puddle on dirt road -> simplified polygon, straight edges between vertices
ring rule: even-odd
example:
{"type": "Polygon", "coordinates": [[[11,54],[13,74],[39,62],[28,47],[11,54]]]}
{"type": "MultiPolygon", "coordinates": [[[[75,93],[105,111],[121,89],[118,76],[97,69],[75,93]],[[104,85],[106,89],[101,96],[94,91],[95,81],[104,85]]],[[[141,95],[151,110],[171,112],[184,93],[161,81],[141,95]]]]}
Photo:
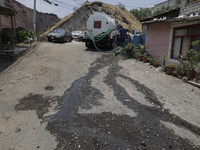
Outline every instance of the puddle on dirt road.
{"type": "Polygon", "coordinates": [[[51,107],[51,103],[53,103],[57,101],[59,101],[57,100],[61,98],[59,96],[51,97],[45,97],[41,95],[35,94],[29,94],[28,96],[23,98],[20,100],[19,101],[19,105],[18,103],[15,107],[16,110],[35,110],[37,115],[39,119],[43,118],[43,115],[47,113],[48,112],[48,108],[51,107]]]}
{"type": "MultiPolygon", "coordinates": [[[[160,121],[170,122],[177,126],[186,128],[195,134],[199,136],[199,129],[189,123],[174,115],[170,114],[168,110],[164,109],[162,105],[157,98],[154,92],[150,89],[136,81],[118,73],[120,69],[118,65],[119,58],[111,55],[103,55],[102,57],[97,59],[92,65],[87,75],[74,82],[71,87],[65,93],[63,97],[59,101],[59,103],[56,109],[61,110],[54,115],[43,118],[43,122],[48,122],[46,129],[52,134],[56,136],[58,143],[56,150],[73,150],[78,149],[87,150],[115,150],[119,149],[124,150],[134,150],[136,149],[141,150],[145,149],[150,150],[166,150],[170,149],[179,150],[198,150],[199,148],[195,147],[191,142],[187,140],[175,135],[172,130],[170,130],[163,125],[160,121]],[[100,73],[97,71],[107,66],[109,66],[109,73],[104,79],[104,83],[114,90],[114,95],[123,105],[137,113],[137,117],[132,117],[125,115],[114,114],[110,112],[104,112],[100,114],[82,114],[78,113],[78,110],[83,109],[90,110],[93,106],[97,107],[102,105],[100,100],[104,98],[104,93],[97,89],[91,86],[92,79],[100,73]],[[118,76],[128,81],[136,87],[138,92],[144,93],[146,101],[154,104],[156,106],[152,107],[140,104],[137,100],[129,96],[125,88],[118,84],[116,80],[118,76]],[[130,101],[126,101],[127,98],[130,101]]],[[[20,109],[26,107],[21,104],[27,103],[24,101],[20,101],[20,105],[15,108],[20,109]]],[[[33,100],[33,105],[38,105],[34,102],[33,100]]],[[[50,106],[48,102],[46,106],[50,106]]]]}

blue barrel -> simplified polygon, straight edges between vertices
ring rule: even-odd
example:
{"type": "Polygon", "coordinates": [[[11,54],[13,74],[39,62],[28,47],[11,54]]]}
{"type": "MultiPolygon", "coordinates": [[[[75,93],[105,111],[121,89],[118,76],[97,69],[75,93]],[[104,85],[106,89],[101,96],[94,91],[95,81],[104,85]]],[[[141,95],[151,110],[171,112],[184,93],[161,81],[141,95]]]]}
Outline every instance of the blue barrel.
{"type": "Polygon", "coordinates": [[[145,45],[145,36],[141,38],[143,38],[143,45],[145,45]]]}
{"type": "Polygon", "coordinates": [[[134,36],[133,39],[133,43],[135,47],[140,47],[139,44],[143,44],[143,40],[142,37],[136,36],[134,36]]]}

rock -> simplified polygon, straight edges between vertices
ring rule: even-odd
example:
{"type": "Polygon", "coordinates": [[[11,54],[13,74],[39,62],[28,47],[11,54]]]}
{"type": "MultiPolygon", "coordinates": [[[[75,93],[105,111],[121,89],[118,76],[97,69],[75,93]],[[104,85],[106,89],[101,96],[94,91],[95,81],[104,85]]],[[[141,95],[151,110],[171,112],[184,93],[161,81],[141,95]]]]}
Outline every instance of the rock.
{"type": "Polygon", "coordinates": [[[188,78],[186,76],[181,79],[184,81],[188,81],[188,78]]]}
{"type": "Polygon", "coordinates": [[[146,70],[146,74],[149,74],[148,70],[147,72],[146,70]]]}
{"type": "Polygon", "coordinates": [[[146,145],[144,141],[142,141],[141,144],[142,146],[146,147],[146,145]]]}
{"type": "Polygon", "coordinates": [[[159,67],[155,70],[157,71],[161,71],[162,69],[163,68],[159,67]]]}
{"type": "Polygon", "coordinates": [[[17,127],[15,131],[16,133],[21,131],[21,129],[17,127]]]}

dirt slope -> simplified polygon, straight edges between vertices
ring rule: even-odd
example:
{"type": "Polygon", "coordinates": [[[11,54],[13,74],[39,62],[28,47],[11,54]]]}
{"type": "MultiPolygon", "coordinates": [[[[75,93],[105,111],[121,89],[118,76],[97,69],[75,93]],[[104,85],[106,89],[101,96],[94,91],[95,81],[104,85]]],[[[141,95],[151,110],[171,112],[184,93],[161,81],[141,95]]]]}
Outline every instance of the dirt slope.
{"type": "MultiPolygon", "coordinates": [[[[88,20],[90,14],[95,11],[102,12],[104,12],[109,15],[113,18],[115,18],[115,11],[116,7],[113,5],[108,4],[98,1],[95,2],[88,2],[84,3],[81,7],[74,12],[67,16],[50,29],[50,31],[51,31],[57,28],[63,28],[68,29],[72,31],[79,30],[86,30],[86,26],[87,18],[88,20]]],[[[126,11],[120,10],[122,9],[117,8],[116,16],[118,20],[118,23],[124,27],[125,28],[132,30],[137,30],[141,31],[141,23],[137,20],[135,16],[134,16],[130,13],[126,11]],[[130,24],[130,28],[129,26],[130,24]]],[[[49,32],[45,32],[42,36],[47,34],[49,32]]]]}
{"type": "MultiPolygon", "coordinates": [[[[5,0],[5,7],[8,7],[16,10],[18,13],[15,18],[16,26],[22,26],[27,29],[29,30],[33,30],[33,9],[29,8],[22,4],[14,0],[5,0]],[[12,7],[12,3],[13,1],[13,5],[12,7]]],[[[48,27],[53,25],[60,20],[57,15],[53,14],[43,13],[37,11],[37,33],[41,33],[47,30],[48,27]]],[[[10,28],[11,26],[11,21],[9,16],[3,16],[2,14],[1,18],[2,22],[2,27],[5,28],[10,28]]]]}

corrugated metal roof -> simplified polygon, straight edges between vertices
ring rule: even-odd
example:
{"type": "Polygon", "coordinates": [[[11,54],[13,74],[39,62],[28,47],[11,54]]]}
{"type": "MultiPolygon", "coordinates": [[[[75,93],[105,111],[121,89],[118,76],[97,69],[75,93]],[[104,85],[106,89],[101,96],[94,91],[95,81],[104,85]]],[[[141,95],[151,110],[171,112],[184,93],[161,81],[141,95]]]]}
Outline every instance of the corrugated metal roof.
{"type": "Polygon", "coordinates": [[[151,19],[157,18],[164,15],[177,11],[180,11],[180,7],[178,7],[174,9],[166,12],[164,12],[160,14],[152,16],[148,18],[142,19],[141,22],[145,22],[151,19]]]}
{"type": "Polygon", "coordinates": [[[165,21],[170,22],[174,22],[185,21],[189,21],[187,22],[192,21],[199,20],[200,22],[200,16],[195,16],[197,17],[193,17],[181,18],[175,18],[167,20],[165,21]]]}

